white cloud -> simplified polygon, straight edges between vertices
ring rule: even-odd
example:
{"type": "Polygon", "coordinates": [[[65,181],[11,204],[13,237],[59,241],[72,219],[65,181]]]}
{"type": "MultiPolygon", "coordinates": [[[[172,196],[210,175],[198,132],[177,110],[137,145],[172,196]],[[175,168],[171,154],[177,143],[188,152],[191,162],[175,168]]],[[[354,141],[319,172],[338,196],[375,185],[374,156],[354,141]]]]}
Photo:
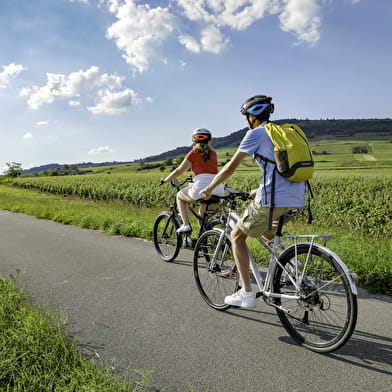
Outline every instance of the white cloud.
{"type": "Polygon", "coordinates": [[[93,148],[87,153],[90,155],[97,155],[106,153],[110,153],[115,152],[113,149],[108,146],[101,146],[103,147],[93,148]]]}
{"type": "Polygon", "coordinates": [[[69,106],[73,107],[80,106],[80,101],[75,100],[71,100],[68,102],[69,106]]]}
{"type": "Polygon", "coordinates": [[[20,73],[26,70],[26,68],[19,64],[11,63],[9,65],[3,66],[3,70],[0,74],[0,88],[6,88],[12,80],[16,78],[20,73]]]}
{"type": "Polygon", "coordinates": [[[305,41],[314,45],[319,41],[320,37],[319,28],[321,24],[321,10],[316,0],[286,0],[283,10],[279,17],[281,24],[281,29],[286,32],[293,32],[298,38],[299,42],[305,41]]]}
{"type": "Polygon", "coordinates": [[[229,40],[223,36],[218,28],[214,26],[207,26],[202,32],[201,43],[203,50],[209,52],[217,54],[221,53],[225,49],[229,42],[229,40]]]}
{"type": "MultiPolygon", "coordinates": [[[[115,15],[117,21],[110,26],[107,31],[107,38],[114,40],[125,60],[132,68],[134,72],[144,72],[150,68],[152,59],[158,58],[165,63],[167,62],[162,53],[164,44],[171,36],[176,35],[180,44],[193,53],[208,52],[218,54],[228,47],[230,40],[226,35],[228,30],[245,30],[256,22],[261,20],[269,14],[277,14],[280,22],[280,27],[283,31],[292,33],[297,37],[299,43],[307,42],[314,46],[320,39],[321,11],[320,0],[166,0],[167,6],[153,7],[146,2],[142,4],[135,0],[100,0],[101,3],[105,3],[111,13],[115,15]],[[195,34],[188,33],[195,27],[199,32],[195,34]],[[190,27],[189,22],[194,22],[190,27]]],[[[354,3],[360,0],[350,0],[354,3]]]]}
{"type": "Polygon", "coordinates": [[[104,74],[100,74],[98,67],[94,66],[85,71],[80,71],[72,73],[67,76],[62,74],[47,73],[47,84],[44,86],[34,86],[30,88],[22,88],[20,95],[28,97],[28,105],[35,110],[45,103],[53,103],[55,100],[62,99],[79,97],[81,93],[89,91],[97,87],[105,87],[112,89],[121,87],[123,78],[115,75],[104,74]]]}
{"type": "Polygon", "coordinates": [[[159,57],[159,50],[166,38],[174,31],[176,24],[176,17],[169,12],[168,8],[164,8],[160,7],[152,8],[147,4],[136,4],[134,0],[108,0],[109,10],[114,14],[118,20],[111,26],[107,29],[107,38],[114,39],[118,48],[123,52],[123,56],[126,62],[132,66],[137,71],[142,72],[148,69],[150,65],[150,59],[154,57],[159,57]]]}
{"type": "Polygon", "coordinates": [[[125,111],[130,106],[134,104],[140,103],[140,99],[137,97],[137,93],[130,89],[126,89],[119,92],[114,92],[107,90],[105,92],[101,92],[100,96],[97,98],[97,102],[96,106],[92,107],[88,107],[88,110],[95,114],[99,114],[103,113],[110,114],[119,114],[125,111]]]}
{"type": "Polygon", "coordinates": [[[31,132],[29,132],[27,133],[23,136],[24,141],[25,140],[29,140],[33,139],[33,136],[31,132]]]}
{"type": "Polygon", "coordinates": [[[360,2],[362,0],[352,0],[352,4],[356,4],[360,2]]]}
{"type": "Polygon", "coordinates": [[[196,39],[189,35],[180,35],[179,38],[179,42],[183,45],[184,45],[186,49],[190,51],[195,53],[199,53],[201,49],[201,47],[199,43],[198,43],[196,39]]]}
{"type": "Polygon", "coordinates": [[[89,0],[68,0],[71,2],[81,2],[85,4],[89,4],[89,0]]]}
{"type": "MultiPolygon", "coordinates": [[[[236,30],[244,30],[257,20],[262,18],[265,12],[269,9],[271,1],[265,0],[177,0],[178,5],[183,8],[185,17],[193,21],[200,21],[216,25],[227,26],[236,30]]],[[[271,3],[274,4],[275,0],[271,3]]]]}
{"type": "Polygon", "coordinates": [[[40,126],[44,125],[48,125],[48,122],[46,121],[38,121],[40,122],[36,122],[36,125],[40,126]]]}

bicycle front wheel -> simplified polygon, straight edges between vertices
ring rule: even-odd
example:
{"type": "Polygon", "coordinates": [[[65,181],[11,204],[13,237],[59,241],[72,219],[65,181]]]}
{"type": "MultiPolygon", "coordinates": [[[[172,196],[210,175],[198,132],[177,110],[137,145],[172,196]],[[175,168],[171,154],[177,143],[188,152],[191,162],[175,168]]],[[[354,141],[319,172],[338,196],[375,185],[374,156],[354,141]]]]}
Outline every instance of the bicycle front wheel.
{"type": "Polygon", "coordinates": [[[177,257],[181,247],[182,243],[182,239],[181,234],[177,234],[176,230],[179,228],[178,222],[174,219],[172,215],[168,213],[163,213],[159,215],[154,224],[153,231],[153,239],[155,248],[160,256],[163,260],[168,262],[173,261],[177,257]]]}
{"type": "Polygon", "coordinates": [[[333,255],[328,252],[326,248],[304,243],[297,245],[297,253],[294,247],[282,256],[280,260],[286,271],[277,266],[273,279],[273,288],[275,293],[287,294],[285,298],[275,298],[274,303],[278,306],[277,313],[285,329],[296,342],[316,352],[324,353],[333,351],[344,345],[351,336],[355,328],[357,316],[357,298],[353,293],[348,279],[340,264],[333,255]],[[300,294],[300,299],[296,300],[290,299],[289,295],[300,294]],[[296,290],[288,275],[292,277],[293,281],[300,287],[296,290]]]}
{"type": "Polygon", "coordinates": [[[212,308],[219,310],[226,310],[231,306],[224,303],[225,296],[230,295],[237,291],[239,286],[238,274],[236,269],[230,241],[227,237],[223,238],[222,244],[218,247],[218,243],[221,235],[224,235],[221,230],[209,230],[202,234],[196,244],[194,252],[194,275],[197,286],[202,297],[212,308]]]}

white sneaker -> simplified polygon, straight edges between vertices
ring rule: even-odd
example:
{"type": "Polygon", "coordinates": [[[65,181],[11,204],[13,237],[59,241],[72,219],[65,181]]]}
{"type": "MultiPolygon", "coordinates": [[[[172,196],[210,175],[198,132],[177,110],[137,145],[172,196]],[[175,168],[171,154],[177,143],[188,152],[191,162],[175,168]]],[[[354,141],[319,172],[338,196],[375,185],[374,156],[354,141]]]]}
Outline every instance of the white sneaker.
{"type": "Polygon", "coordinates": [[[181,225],[179,229],[178,228],[176,232],[179,234],[188,233],[189,233],[193,230],[192,229],[190,225],[181,225]]]}
{"type": "Polygon", "coordinates": [[[224,302],[225,304],[244,308],[252,308],[256,307],[256,297],[255,293],[251,292],[246,292],[241,289],[235,293],[229,296],[225,296],[224,302]]]}

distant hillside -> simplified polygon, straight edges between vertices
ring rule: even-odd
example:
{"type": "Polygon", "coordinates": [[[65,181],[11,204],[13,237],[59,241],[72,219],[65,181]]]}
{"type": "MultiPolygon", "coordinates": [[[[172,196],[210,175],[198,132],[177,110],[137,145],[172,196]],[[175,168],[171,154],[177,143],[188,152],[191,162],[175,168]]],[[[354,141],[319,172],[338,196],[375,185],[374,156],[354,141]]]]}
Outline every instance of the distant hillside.
{"type": "MultiPolygon", "coordinates": [[[[311,141],[326,139],[340,139],[365,138],[392,138],[392,119],[358,119],[336,120],[334,119],[320,120],[283,119],[274,121],[279,124],[286,123],[294,123],[301,127],[311,141]]],[[[217,149],[222,148],[237,147],[244,136],[248,128],[243,128],[224,137],[213,138],[212,142],[212,146],[217,149]]],[[[147,157],[137,161],[151,162],[164,160],[169,157],[174,157],[186,154],[190,150],[190,145],[175,148],[175,149],[156,155],[147,157]]]]}
{"type": "MultiPolygon", "coordinates": [[[[294,123],[299,125],[307,135],[310,141],[328,139],[332,140],[337,139],[347,139],[360,138],[369,139],[373,138],[384,139],[392,138],[392,119],[340,119],[313,120],[289,119],[275,120],[276,123],[294,123]]],[[[79,169],[93,167],[105,166],[129,163],[161,161],[170,158],[185,155],[189,150],[191,146],[190,145],[175,148],[157,155],[149,156],[129,162],[112,162],[94,163],[88,162],[79,163],[74,165],[79,169]]],[[[217,149],[222,148],[237,147],[247,131],[247,127],[237,131],[229,133],[228,136],[214,138],[212,141],[212,146],[217,149]]],[[[25,170],[25,172],[31,174],[42,171],[60,169],[63,165],[54,163],[25,170]]]]}
{"type": "Polygon", "coordinates": [[[39,166],[31,168],[31,169],[24,170],[24,172],[29,174],[33,174],[37,172],[41,172],[45,171],[61,169],[65,166],[73,166],[79,169],[83,169],[95,167],[108,166],[116,165],[120,164],[133,163],[131,162],[120,162],[115,161],[111,162],[106,162],[98,163],[86,162],[68,165],[64,165],[56,163],[53,163],[39,166]]]}

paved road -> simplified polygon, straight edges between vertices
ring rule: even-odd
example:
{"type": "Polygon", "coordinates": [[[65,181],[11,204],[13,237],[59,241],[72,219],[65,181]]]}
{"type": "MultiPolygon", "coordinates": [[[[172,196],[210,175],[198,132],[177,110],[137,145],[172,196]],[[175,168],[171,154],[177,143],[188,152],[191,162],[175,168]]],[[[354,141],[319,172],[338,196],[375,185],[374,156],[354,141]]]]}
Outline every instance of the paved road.
{"type": "Polygon", "coordinates": [[[295,345],[280,325],[274,310],[260,301],[256,309],[219,312],[207,306],[197,292],[191,270],[191,254],[182,249],[177,263],[165,263],[158,258],[151,243],[142,240],[111,236],[98,232],[58,224],[23,215],[0,211],[0,273],[6,276],[20,269],[22,274],[18,284],[25,286],[36,302],[63,312],[66,328],[76,340],[105,361],[113,360],[119,374],[132,374],[133,369],[155,369],[152,379],[161,389],[184,392],[191,386],[195,392],[312,391],[330,392],[343,391],[390,391],[392,368],[392,298],[368,295],[361,290],[359,304],[359,318],[356,331],[348,344],[337,352],[327,355],[319,355],[295,345]]]}

